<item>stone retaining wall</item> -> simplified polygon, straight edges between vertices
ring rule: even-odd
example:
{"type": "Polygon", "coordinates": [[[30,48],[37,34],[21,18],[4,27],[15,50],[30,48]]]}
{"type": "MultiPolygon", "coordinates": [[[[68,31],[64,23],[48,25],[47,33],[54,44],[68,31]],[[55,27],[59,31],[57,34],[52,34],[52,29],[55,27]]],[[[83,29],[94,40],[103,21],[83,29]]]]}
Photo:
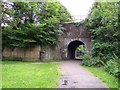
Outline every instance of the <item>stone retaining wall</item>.
{"type": "Polygon", "coordinates": [[[3,53],[2,54],[3,58],[10,59],[25,60],[39,60],[40,58],[40,53],[41,49],[40,46],[37,46],[33,48],[24,48],[26,49],[22,48],[14,48],[13,50],[9,48],[4,48],[3,53]]]}

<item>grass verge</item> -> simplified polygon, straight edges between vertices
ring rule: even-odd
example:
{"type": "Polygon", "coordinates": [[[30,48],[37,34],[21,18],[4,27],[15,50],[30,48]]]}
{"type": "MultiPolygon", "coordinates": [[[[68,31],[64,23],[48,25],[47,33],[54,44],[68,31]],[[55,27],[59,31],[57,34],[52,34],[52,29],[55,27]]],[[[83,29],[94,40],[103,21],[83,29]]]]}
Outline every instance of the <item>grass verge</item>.
{"type": "Polygon", "coordinates": [[[58,86],[58,82],[61,75],[60,74],[58,71],[58,65],[54,64],[34,64],[31,62],[27,62],[11,61],[3,61],[2,70],[3,68],[2,77],[3,75],[2,80],[2,87],[5,88],[56,88],[58,86]]]}
{"type": "Polygon", "coordinates": [[[111,75],[105,71],[104,72],[103,68],[101,68],[89,67],[85,66],[85,68],[86,68],[90,71],[97,77],[101,79],[105,84],[106,82],[106,85],[110,88],[119,88],[119,83],[117,78],[111,75]]]}

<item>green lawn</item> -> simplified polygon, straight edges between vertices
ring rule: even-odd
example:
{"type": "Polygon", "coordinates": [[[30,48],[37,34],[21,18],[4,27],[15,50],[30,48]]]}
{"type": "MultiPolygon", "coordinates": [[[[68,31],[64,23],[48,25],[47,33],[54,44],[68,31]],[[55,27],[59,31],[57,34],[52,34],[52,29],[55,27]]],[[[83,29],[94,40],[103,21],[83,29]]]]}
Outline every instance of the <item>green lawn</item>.
{"type": "Polygon", "coordinates": [[[34,64],[31,62],[27,62],[11,61],[3,61],[2,70],[3,68],[2,77],[2,87],[5,88],[56,88],[58,86],[58,82],[61,75],[60,74],[58,71],[58,65],[54,64],[49,64],[51,63],[47,64],[48,63],[44,64],[34,64]]]}
{"type": "MultiPolygon", "coordinates": [[[[118,79],[113,76],[109,74],[101,68],[90,67],[86,67],[85,65],[85,69],[86,68],[90,71],[96,76],[101,79],[105,84],[106,82],[106,85],[110,88],[118,88],[118,79]]],[[[120,83],[120,82],[119,81],[119,83],[120,83]]]]}

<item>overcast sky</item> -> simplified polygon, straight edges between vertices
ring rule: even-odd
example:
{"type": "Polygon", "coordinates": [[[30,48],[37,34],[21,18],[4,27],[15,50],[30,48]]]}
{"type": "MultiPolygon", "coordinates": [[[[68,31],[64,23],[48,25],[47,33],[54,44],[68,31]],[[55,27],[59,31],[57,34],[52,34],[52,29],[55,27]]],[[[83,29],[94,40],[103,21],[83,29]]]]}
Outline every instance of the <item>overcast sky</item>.
{"type": "Polygon", "coordinates": [[[92,7],[92,5],[94,2],[94,0],[57,0],[61,2],[60,3],[64,5],[68,10],[71,14],[73,16],[77,19],[80,19],[80,15],[81,17],[82,18],[83,18],[87,16],[89,12],[91,7],[92,7]]]}

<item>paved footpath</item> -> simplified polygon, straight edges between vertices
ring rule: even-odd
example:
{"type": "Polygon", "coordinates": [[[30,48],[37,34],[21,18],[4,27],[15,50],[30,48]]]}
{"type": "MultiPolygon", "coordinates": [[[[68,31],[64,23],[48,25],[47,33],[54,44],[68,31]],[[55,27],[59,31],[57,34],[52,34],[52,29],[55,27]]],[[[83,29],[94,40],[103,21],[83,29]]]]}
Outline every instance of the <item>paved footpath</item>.
{"type": "MultiPolygon", "coordinates": [[[[108,88],[105,83],[104,84],[101,80],[96,77],[90,72],[84,68],[85,67],[80,66],[80,61],[76,60],[68,60],[70,61],[66,61],[60,62],[60,71],[63,75],[64,76],[60,79],[59,83],[59,87],[58,88],[108,88]]],[[[103,89],[99,89],[101,90],[103,89]]]]}

